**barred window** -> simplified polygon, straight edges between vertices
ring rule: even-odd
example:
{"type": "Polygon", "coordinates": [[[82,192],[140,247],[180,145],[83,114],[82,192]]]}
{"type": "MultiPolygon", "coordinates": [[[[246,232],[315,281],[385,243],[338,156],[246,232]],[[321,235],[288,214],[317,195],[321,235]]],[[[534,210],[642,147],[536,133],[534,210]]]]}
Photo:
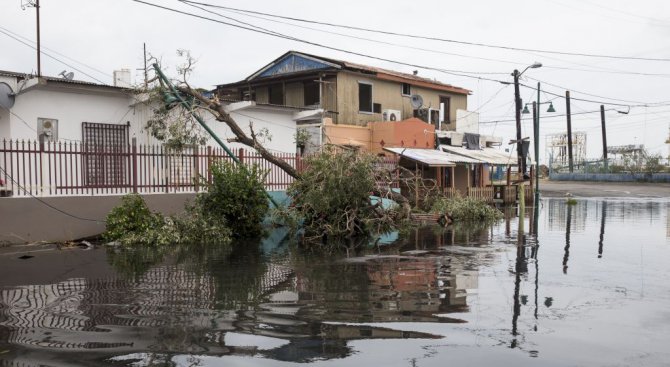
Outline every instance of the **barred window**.
{"type": "Polygon", "coordinates": [[[113,124],[82,122],[82,172],[84,185],[88,187],[123,187],[128,185],[129,153],[129,124],[113,124]]]}

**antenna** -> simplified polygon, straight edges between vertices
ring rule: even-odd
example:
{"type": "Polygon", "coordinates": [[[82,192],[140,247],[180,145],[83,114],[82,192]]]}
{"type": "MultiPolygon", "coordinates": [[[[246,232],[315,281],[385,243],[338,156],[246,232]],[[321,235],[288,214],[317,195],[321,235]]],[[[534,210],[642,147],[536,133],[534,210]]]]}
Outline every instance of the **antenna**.
{"type": "Polygon", "coordinates": [[[64,78],[64,79],[69,80],[73,80],[74,76],[74,73],[72,72],[67,72],[66,74],[66,70],[64,70],[58,74],[64,78]]]}
{"type": "Polygon", "coordinates": [[[423,104],[423,99],[420,95],[416,94],[412,94],[410,98],[411,100],[411,104],[415,109],[419,109],[423,104]]]}
{"type": "Polygon", "coordinates": [[[0,82],[0,107],[8,110],[13,107],[15,100],[15,95],[9,85],[3,82],[0,82]]]}

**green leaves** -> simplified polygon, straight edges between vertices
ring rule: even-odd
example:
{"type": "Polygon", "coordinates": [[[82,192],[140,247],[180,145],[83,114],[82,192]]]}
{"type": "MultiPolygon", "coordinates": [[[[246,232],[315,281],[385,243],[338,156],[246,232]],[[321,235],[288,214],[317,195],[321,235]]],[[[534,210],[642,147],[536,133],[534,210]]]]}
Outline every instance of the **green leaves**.
{"type": "Polygon", "coordinates": [[[294,182],[287,191],[292,200],[292,205],[282,213],[285,218],[290,218],[293,224],[302,222],[306,238],[319,242],[324,238],[331,239],[348,239],[358,236],[366,236],[384,233],[395,229],[392,212],[372,203],[370,197],[375,190],[375,176],[377,156],[349,151],[339,152],[326,150],[305,159],[305,169],[301,175],[301,179],[294,182]]]}
{"type": "Polygon", "coordinates": [[[196,207],[199,207],[203,216],[218,220],[224,220],[230,227],[234,228],[233,237],[244,238],[256,237],[262,234],[262,222],[269,208],[268,200],[263,184],[266,173],[256,165],[246,166],[225,161],[221,161],[214,164],[211,171],[211,182],[202,182],[206,188],[206,193],[200,194],[196,200],[196,207]]]}
{"type": "Polygon", "coordinates": [[[485,202],[471,197],[458,197],[449,199],[445,197],[436,197],[429,212],[442,214],[447,213],[457,222],[466,221],[490,221],[500,219],[504,216],[501,212],[485,202]]]}

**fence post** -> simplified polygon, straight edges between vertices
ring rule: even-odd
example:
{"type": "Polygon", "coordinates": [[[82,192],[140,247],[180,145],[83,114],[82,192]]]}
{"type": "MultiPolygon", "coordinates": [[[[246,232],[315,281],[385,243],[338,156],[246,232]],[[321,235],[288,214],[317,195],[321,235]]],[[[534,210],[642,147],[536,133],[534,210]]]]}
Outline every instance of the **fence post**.
{"type": "Polygon", "coordinates": [[[132,153],[131,157],[132,161],[132,183],[133,193],[138,193],[138,177],[137,179],[138,174],[137,169],[137,142],[135,137],[133,137],[132,140],[132,153]]]}
{"type": "Polygon", "coordinates": [[[207,155],[208,153],[207,162],[207,171],[208,183],[210,183],[211,184],[213,180],[212,175],[213,154],[213,150],[211,146],[207,146],[207,155]]]}
{"type": "Polygon", "coordinates": [[[194,175],[194,188],[195,192],[199,192],[200,171],[199,162],[199,158],[201,150],[200,146],[196,145],[195,147],[194,154],[194,169],[195,171],[193,177],[194,175]]]}
{"type": "Polygon", "coordinates": [[[44,195],[44,179],[43,181],[44,173],[44,166],[43,162],[44,150],[44,143],[43,139],[40,139],[39,144],[39,168],[40,166],[39,173],[39,195],[42,196],[44,195]]]}
{"type": "Polygon", "coordinates": [[[238,153],[238,158],[240,163],[243,163],[244,161],[244,148],[239,148],[238,153]]]}

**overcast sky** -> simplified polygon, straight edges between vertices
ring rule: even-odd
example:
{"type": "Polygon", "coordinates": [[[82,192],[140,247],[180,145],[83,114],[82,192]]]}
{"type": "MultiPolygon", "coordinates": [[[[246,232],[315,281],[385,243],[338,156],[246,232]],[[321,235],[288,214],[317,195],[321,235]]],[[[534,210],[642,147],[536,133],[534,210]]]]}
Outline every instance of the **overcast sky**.
{"type": "MultiPolygon", "coordinates": [[[[208,13],[173,0],[146,0],[153,3],[236,24],[240,21],[314,43],[405,63],[452,71],[448,73],[383,61],[254,32],[155,8],[129,0],[41,0],[42,50],[67,64],[42,55],[42,74],[56,76],[63,70],[73,71],[77,79],[110,83],[113,69],[128,68],[133,70],[133,81],[141,83],[143,62],[142,45],[146,42],[148,52],[161,59],[168,72],[175,75],[176,49],[188,49],[198,61],[190,82],[201,87],[241,80],[288,50],[296,50],[410,73],[417,68],[421,75],[472,90],[467,109],[480,112],[481,132],[503,136],[506,142],[515,136],[513,86],[499,83],[512,81],[511,72],[539,61],[544,67],[526,71],[521,83],[534,87],[542,80],[541,102],[553,101],[557,115],[565,114],[565,100],[556,96],[571,90],[573,131],[587,132],[587,157],[601,157],[600,113],[584,113],[597,110],[605,103],[609,145],[644,144],[650,152],[668,155],[667,140],[670,126],[670,5],[666,0],[630,0],[464,1],[284,1],[198,0],[207,3],[309,20],[459,41],[528,49],[667,60],[657,61],[593,57],[512,50],[365,32],[272,18],[265,19],[224,10],[211,9],[219,14],[208,13]],[[597,103],[575,100],[578,98],[592,100],[597,103]]],[[[35,9],[30,7],[22,8],[28,0],[0,0],[0,69],[28,73],[36,70],[35,50],[5,34],[10,34],[33,46],[35,37],[35,9]]],[[[541,142],[544,146],[544,135],[566,131],[566,118],[546,113],[548,105],[543,104],[541,116],[541,142]]],[[[536,101],[536,90],[521,87],[523,102],[536,101]]],[[[530,115],[524,115],[523,136],[533,136],[530,115]]]]}

